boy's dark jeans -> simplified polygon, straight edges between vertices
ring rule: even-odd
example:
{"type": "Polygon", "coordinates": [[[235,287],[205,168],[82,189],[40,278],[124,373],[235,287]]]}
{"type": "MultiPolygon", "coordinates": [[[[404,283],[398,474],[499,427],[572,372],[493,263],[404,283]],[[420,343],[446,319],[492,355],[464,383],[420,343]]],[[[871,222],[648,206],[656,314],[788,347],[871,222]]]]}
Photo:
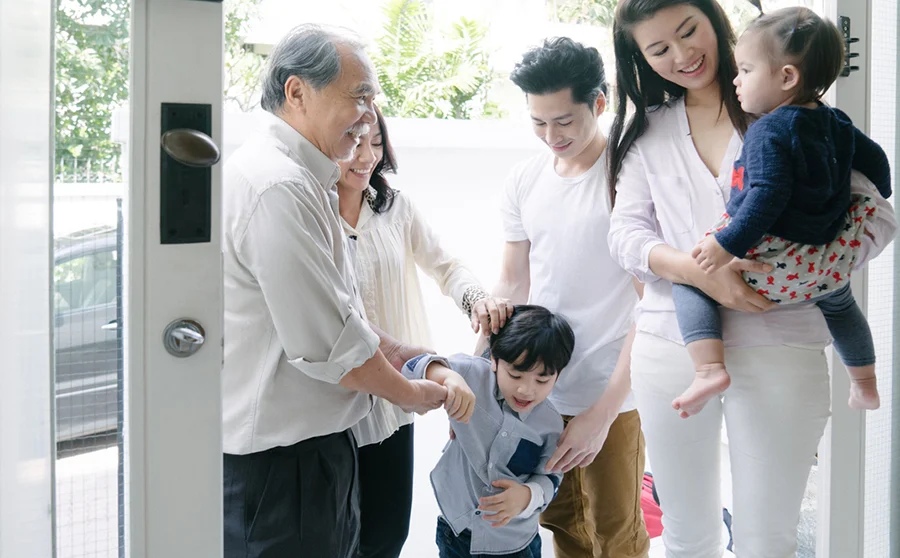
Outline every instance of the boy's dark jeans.
{"type": "Polygon", "coordinates": [[[469,530],[465,530],[457,537],[443,517],[439,517],[437,522],[436,541],[439,551],[439,558],[541,558],[541,539],[539,534],[535,535],[529,546],[522,550],[511,554],[497,555],[493,554],[489,555],[481,554],[474,555],[470,553],[471,537],[469,530]]]}

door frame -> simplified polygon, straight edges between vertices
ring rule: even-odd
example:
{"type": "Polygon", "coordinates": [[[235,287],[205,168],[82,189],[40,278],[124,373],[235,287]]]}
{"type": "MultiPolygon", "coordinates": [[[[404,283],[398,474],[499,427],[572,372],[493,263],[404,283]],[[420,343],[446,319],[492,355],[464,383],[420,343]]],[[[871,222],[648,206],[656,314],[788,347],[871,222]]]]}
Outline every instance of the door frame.
{"type": "Polygon", "coordinates": [[[18,0],[0,3],[0,175],[0,351],[2,357],[0,407],[0,556],[51,557],[55,548],[54,503],[55,442],[53,438],[52,291],[52,196],[54,125],[53,53],[56,3],[45,0],[18,0]]]}
{"type": "MultiPolygon", "coordinates": [[[[832,413],[819,448],[818,507],[818,535],[816,557],[821,558],[845,558],[862,557],[864,550],[865,474],[865,454],[866,424],[864,412],[849,409],[845,402],[849,387],[849,379],[845,368],[831,347],[831,377],[832,413]]],[[[860,55],[851,62],[860,68],[848,76],[839,78],[831,92],[829,101],[848,114],[856,126],[864,132],[869,133],[871,113],[870,88],[871,56],[871,8],[869,0],[823,0],[824,15],[836,23],[840,15],[850,18],[852,36],[860,39],[850,49],[860,55]]],[[[865,269],[853,275],[851,280],[852,290],[863,312],[867,313],[868,291],[868,273],[865,269]]]]}

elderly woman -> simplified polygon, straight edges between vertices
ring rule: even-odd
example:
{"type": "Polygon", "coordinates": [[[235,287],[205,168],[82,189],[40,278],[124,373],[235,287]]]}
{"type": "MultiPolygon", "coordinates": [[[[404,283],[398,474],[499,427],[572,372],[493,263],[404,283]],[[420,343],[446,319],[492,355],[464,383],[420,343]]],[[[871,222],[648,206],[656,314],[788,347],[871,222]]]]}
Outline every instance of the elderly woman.
{"type": "MultiPolygon", "coordinates": [[[[370,322],[402,342],[430,347],[430,336],[417,270],[424,270],[470,319],[475,331],[502,328],[512,308],[505,299],[490,299],[470,271],[444,249],[424,218],[406,196],[388,185],[385,174],[396,170],[396,161],[384,119],[376,106],[377,123],[362,137],[352,159],[340,163],[341,173],[337,184],[340,212],[345,232],[356,244],[356,266],[364,308],[370,322]]],[[[360,557],[385,558],[398,557],[408,534],[412,496],[413,464],[413,415],[383,399],[379,399],[372,412],[353,429],[359,444],[361,531],[360,557]]]]}

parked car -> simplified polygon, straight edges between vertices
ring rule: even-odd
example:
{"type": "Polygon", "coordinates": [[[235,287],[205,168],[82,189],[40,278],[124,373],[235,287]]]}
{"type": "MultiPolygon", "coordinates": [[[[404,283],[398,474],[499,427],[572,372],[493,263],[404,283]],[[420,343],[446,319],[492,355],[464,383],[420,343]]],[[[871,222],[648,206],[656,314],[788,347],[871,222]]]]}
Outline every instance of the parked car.
{"type": "Polygon", "coordinates": [[[118,416],[118,374],[119,362],[117,273],[120,257],[117,248],[115,228],[101,227],[58,238],[55,243],[54,288],[54,330],[57,443],[116,431],[118,416]]]}

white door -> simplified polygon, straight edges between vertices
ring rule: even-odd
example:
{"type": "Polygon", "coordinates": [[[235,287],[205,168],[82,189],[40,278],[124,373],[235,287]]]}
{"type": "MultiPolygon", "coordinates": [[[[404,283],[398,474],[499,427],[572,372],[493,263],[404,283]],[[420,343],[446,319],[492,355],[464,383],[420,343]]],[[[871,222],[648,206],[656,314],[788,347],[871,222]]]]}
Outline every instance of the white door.
{"type": "MultiPolygon", "coordinates": [[[[212,166],[208,184],[203,184],[202,172],[195,172],[165,193],[171,210],[187,207],[183,215],[192,215],[191,204],[203,206],[203,188],[208,189],[208,222],[178,221],[161,211],[161,123],[165,118],[162,103],[197,104],[196,111],[206,116],[187,116],[193,124],[208,118],[214,142],[222,145],[223,53],[222,3],[191,0],[133,0],[130,181],[130,237],[126,250],[128,296],[126,303],[126,379],[130,381],[126,409],[130,427],[128,501],[130,536],[127,558],[187,558],[222,555],[222,480],[220,371],[222,364],[222,266],[220,240],[221,167],[212,166]],[[197,353],[184,359],[171,356],[162,344],[166,325],[183,317],[201,323],[206,341],[197,353]],[[162,235],[170,236],[177,226],[180,239],[202,238],[204,225],[209,241],[178,244],[161,244],[162,235]],[[167,230],[161,230],[161,222],[168,217],[167,230]]],[[[162,158],[176,168],[169,175],[170,180],[190,172],[166,156],[162,158]]]]}
{"type": "Polygon", "coordinates": [[[50,165],[52,133],[51,77],[52,18],[51,3],[40,0],[23,0],[15,2],[0,2],[0,533],[0,557],[32,556],[45,557],[52,553],[52,521],[49,513],[52,491],[50,304],[50,165]]]}
{"type": "Polygon", "coordinates": [[[19,0],[0,4],[0,359],[0,558],[78,558],[213,557],[222,555],[220,372],[222,361],[222,312],[220,228],[220,170],[200,148],[222,143],[223,10],[221,2],[182,0],[19,0]],[[176,128],[199,130],[210,136],[202,141],[171,152],[182,160],[207,166],[187,166],[161,150],[161,133],[176,128]],[[170,350],[165,347],[164,331],[173,323],[170,350]]]}

